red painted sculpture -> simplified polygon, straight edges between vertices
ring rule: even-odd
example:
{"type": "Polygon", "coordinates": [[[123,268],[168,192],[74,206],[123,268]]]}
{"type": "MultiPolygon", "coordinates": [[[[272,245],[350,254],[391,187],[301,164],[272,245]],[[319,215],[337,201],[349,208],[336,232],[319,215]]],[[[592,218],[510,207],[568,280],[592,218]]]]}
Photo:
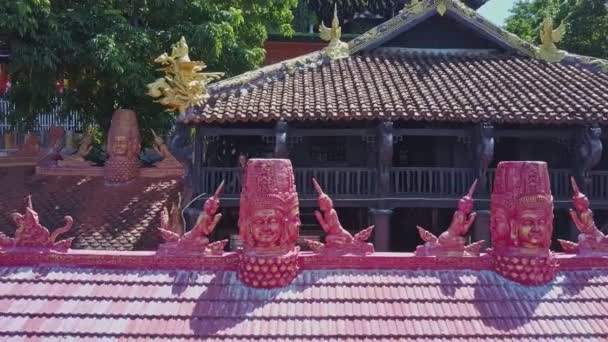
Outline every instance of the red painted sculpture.
{"type": "Polygon", "coordinates": [[[570,215],[578,230],[581,232],[578,236],[578,243],[574,243],[566,240],[558,240],[562,247],[566,253],[572,253],[581,255],[598,254],[603,254],[608,253],[608,236],[605,236],[597,227],[595,223],[589,201],[585,194],[581,193],[574,178],[571,178],[571,182],[574,193],[572,197],[574,208],[569,210],[570,215]]]}
{"type": "Polygon", "coordinates": [[[553,198],[551,192],[547,164],[543,162],[517,161],[499,162],[494,182],[494,188],[491,199],[491,231],[493,246],[489,253],[493,258],[495,270],[508,279],[527,285],[538,285],[547,283],[553,279],[558,265],[553,253],[549,250],[553,228],[553,198]]]}
{"type": "Polygon", "coordinates": [[[171,209],[171,215],[166,207],[161,214],[161,227],[158,229],[162,237],[166,242],[160,246],[159,251],[169,254],[198,254],[221,255],[228,240],[221,240],[210,244],[208,237],[213,231],[221,219],[222,215],[217,213],[220,205],[220,196],[223,190],[224,182],[222,182],[213,196],[206,200],[202,211],[198,218],[194,227],[188,232],[184,234],[179,210],[181,201],[171,209]]]}
{"type": "Polygon", "coordinates": [[[58,162],[62,160],[61,151],[65,146],[65,132],[64,128],[52,126],[49,131],[49,144],[50,148],[42,158],[37,162],[38,166],[49,167],[53,167],[58,165],[58,162]]]}
{"type": "Polygon", "coordinates": [[[316,218],[320,225],[327,234],[325,238],[325,244],[316,241],[306,240],[306,243],[313,252],[321,253],[340,254],[366,254],[373,253],[374,249],[373,245],[367,242],[375,226],[371,226],[357,233],[354,237],[346,230],[342,226],[339,220],[337,212],[334,208],[332,199],[325,193],[314,177],[312,181],[318,195],[318,200],[320,211],[315,211],[316,218]]]}
{"type": "Polygon", "coordinates": [[[15,153],[15,156],[24,157],[38,157],[41,152],[40,141],[38,137],[34,134],[29,131],[25,137],[24,143],[21,147],[19,151],[15,153]]]}
{"type": "Polygon", "coordinates": [[[138,176],[140,167],[139,154],[141,146],[141,142],[136,113],[130,110],[120,109],[113,113],[112,120],[107,140],[107,152],[109,156],[105,163],[104,176],[107,182],[115,184],[124,183],[134,179],[138,176]]]}
{"type": "Polygon", "coordinates": [[[458,208],[454,214],[450,227],[438,237],[421,227],[417,226],[420,236],[425,243],[417,247],[415,255],[419,256],[479,256],[484,241],[479,241],[465,246],[465,236],[473,223],[477,215],[473,210],[474,204],[473,195],[476,189],[478,180],[475,180],[468,192],[458,203],[458,208]]]}
{"type": "Polygon", "coordinates": [[[238,275],[242,282],[253,287],[269,288],[285,286],[296,277],[298,270],[298,261],[299,248],[295,244],[299,234],[299,229],[301,224],[299,216],[299,204],[291,162],[286,159],[250,159],[247,163],[240,201],[239,226],[240,235],[244,244],[239,256],[238,275]]]}
{"type": "Polygon", "coordinates": [[[31,196],[28,196],[26,209],[24,215],[17,213],[10,214],[17,227],[15,234],[15,238],[11,238],[1,233],[0,234],[0,248],[13,248],[17,247],[30,248],[40,248],[61,251],[67,251],[71,246],[73,238],[57,241],[58,236],[69,231],[73,225],[73,219],[69,216],[65,216],[66,226],[57,229],[50,233],[48,229],[39,223],[39,217],[32,205],[31,196]]]}

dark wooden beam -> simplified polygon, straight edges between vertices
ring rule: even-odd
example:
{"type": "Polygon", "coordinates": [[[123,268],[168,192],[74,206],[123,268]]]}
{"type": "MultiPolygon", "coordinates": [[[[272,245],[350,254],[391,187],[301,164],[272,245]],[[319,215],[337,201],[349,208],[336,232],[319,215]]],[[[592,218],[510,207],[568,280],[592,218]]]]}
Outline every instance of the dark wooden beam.
{"type": "Polygon", "coordinates": [[[495,136],[498,137],[530,138],[537,138],[541,139],[552,138],[560,137],[561,138],[570,137],[574,134],[571,129],[553,129],[548,128],[544,129],[496,129],[495,136]]]}
{"type": "Polygon", "coordinates": [[[396,136],[447,136],[464,137],[469,135],[468,130],[470,130],[465,128],[461,129],[453,129],[431,128],[416,128],[412,129],[404,128],[394,129],[393,135],[396,136]]]}
{"type": "Polygon", "coordinates": [[[313,128],[309,129],[301,128],[290,128],[289,133],[289,137],[300,137],[313,136],[317,137],[332,136],[371,136],[375,135],[374,129],[358,128],[342,128],[344,129],[336,128],[313,128]]]}
{"type": "Polygon", "coordinates": [[[205,127],[204,126],[198,128],[203,135],[208,136],[272,136],[275,134],[275,130],[271,128],[227,128],[205,127]]]}

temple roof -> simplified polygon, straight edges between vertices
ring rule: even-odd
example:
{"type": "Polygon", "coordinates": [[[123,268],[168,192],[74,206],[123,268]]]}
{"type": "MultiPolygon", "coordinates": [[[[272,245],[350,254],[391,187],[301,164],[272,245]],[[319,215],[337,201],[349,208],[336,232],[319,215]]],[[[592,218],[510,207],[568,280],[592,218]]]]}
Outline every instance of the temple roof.
{"type": "MultiPolygon", "coordinates": [[[[326,22],[331,22],[335,4],[337,7],[340,18],[352,18],[359,14],[367,11],[373,14],[391,18],[396,13],[403,9],[405,4],[409,4],[412,0],[336,0],[332,1],[322,0],[300,0],[307,3],[308,7],[316,13],[317,17],[326,22]]],[[[487,0],[465,0],[464,2],[473,9],[477,9],[487,2],[487,0]]]]}
{"type": "Polygon", "coordinates": [[[174,200],[181,189],[181,182],[173,178],[139,178],[123,186],[106,186],[102,177],[67,176],[57,177],[37,176],[33,174],[33,167],[0,167],[0,185],[3,190],[0,202],[0,232],[13,236],[16,227],[9,215],[14,212],[23,212],[26,195],[32,195],[34,209],[38,212],[42,224],[52,230],[62,225],[64,215],[71,215],[74,219],[74,228],[65,237],[75,236],[72,248],[100,250],[155,250],[159,242],[159,236],[156,229],[160,224],[159,219],[162,208],[174,200]]]}
{"type": "MultiPolygon", "coordinates": [[[[246,287],[238,280],[234,271],[226,269],[163,269],[112,258],[128,258],[132,261],[148,257],[125,252],[121,255],[80,256],[83,263],[97,264],[89,267],[8,265],[6,257],[0,259],[0,334],[3,340],[29,338],[76,339],[128,338],[134,340],[181,340],[203,338],[214,341],[235,340],[388,340],[441,340],[596,341],[608,339],[608,272],[606,268],[581,270],[565,269],[549,284],[537,287],[527,287],[509,281],[488,270],[438,269],[415,270],[415,263],[424,259],[392,254],[393,269],[326,270],[306,269],[286,288],[260,290],[246,287]],[[400,261],[411,259],[410,266],[402,269],[400,261]],[[119,266],[133,264],[135,268],[119,266]]],[[[69,260],[60,255],[48,259],[69,260]]]]}
{"type": "Polygon", "coordinates": [[[579,66],[562,64],[549,64],[529,58],[508,54],[490,53],[469,54],[442,52],[419,52],[397,53],[377,51],[343,59],[314,64],[293,73],[261,79],[240,89],[220,94],[193,120],[206,123],[221,122],[292,120],[359,120],[370,119],[480,122],[485,121],[512,123],[581,123],[590,121],[608,123],[608,75],[595,73],[579,66]]]}
{"type": "Polygon", "coordinates": [[[438,17],[434,5],[427,1],[426,10],[416,15],[404,12],[349,42],[350,56],[342,59],[330,59],[321,51],[259,69],[215,84],[210,87],[211,98],[207,103],[179,120],[192,123],[211,123],[273,121],[283,119],[288,121],[369,119],[468,122],[486,121],[500,123],[608,123],[608,75],[606,71],[608,62],[587,57],[568,54],[561,62],[551,64],[536,58],[536,47],[495,26],[457,1],[449,0],[445,17],[438,17]],[[417,26],[432,20],[439,21],[445,18],[466,29],[465,33],[491,48],[439,49],[398,47],[391,43],[399,37],[405,37],[417,26]]]}

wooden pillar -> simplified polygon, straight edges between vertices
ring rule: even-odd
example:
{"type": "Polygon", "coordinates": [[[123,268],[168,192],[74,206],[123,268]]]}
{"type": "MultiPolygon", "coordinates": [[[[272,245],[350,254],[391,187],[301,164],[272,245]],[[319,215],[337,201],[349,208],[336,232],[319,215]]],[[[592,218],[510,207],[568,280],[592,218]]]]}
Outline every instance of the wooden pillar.
{"type": "Polygon", "coordinates": [[[275,131],[275,139],[274,158],[288,158],[289,153],[288,152],[287,142],[288,124],[284,120],[280,120],[276,122],[275,131]]]}
{"type": "Polygon", "coordinates": [[[392,167],[393,155],[393,122],[389,121],[384,121],[379,124],[377,133],[378,151],[378,190],[379,198],[383,198],[387,196],[391,193],[390,184],[390,168],[392,167]]]}
{"type": "MultiPolygon", "coordinates": [[[[193,182],[193,145],[190,134],[190,127],[186,124],[178,122],[176,123],[168,145],[170,151],[177,160],[181,163],[184,170],[184,174],[185,188],[188,188],[192,189],[193,185],[192,180],[193,182]]],[[[197,157],[196,162],[200,164],[200,160],[197,157]]]]}
{"type": "Polygon", "coordinates": [[[374,246],[376,251],[381,252],[385,252],[390,251],[390,226],[391,216],[394,210],[388,209],[373,209],[369,212],[371,212],[373,223],[375,225],[374,232],[374,246]]]}
{"type": "Polygon", "coordinates": [[[585,126],[576,128],[575,153],[575,158],[573,158],[573,162],[572,169],[580,190],[584,193],[590,192],[591,180],[590,171],[598,164],[601,159],[603,149],[603,145],[601,139],[602,130],[599,126],[595,125],[593,126],[585,126]]]}
{"type": "Polygon", "coordinates": [[[473,160],[473,172],[474,178],[478,178],[478,185],[476,193],[478,197],[488,197],[489,193],[488,188],[488,182],[487,171],[494,158],[494,147],[495,143],[494,138],[494,127],[488,123],[480,123],[473,130],[474,153],[473,160]]]}

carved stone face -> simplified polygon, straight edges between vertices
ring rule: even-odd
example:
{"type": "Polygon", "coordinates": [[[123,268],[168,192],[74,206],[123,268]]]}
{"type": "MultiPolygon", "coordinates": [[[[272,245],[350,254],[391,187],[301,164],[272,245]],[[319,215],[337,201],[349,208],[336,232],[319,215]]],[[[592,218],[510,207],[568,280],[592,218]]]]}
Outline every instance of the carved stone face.
{"type": "Polygon", "coordinates": [[[516,213],[513,221],[511,222],[512,230],[516,236],[514,236],[516,244],[520,247],[533,249],[548,248],[550,244],[550,238],[552,230],[552,215],[548,210],[541,208],[529,208],[521,210],[516,213]]]}
{"type": "Polygon", "coordinates": [[[115,155],[119,156],[123,156],[127,155],[128,149],[128,141],[126,137],[124,136],[117,136],[114,140],[112,147],[112,153],[115,155]]]}
{"type": "Polygon", "coordinates": [[[280,238],[283,230],[282,217],[278,211],[274,209],[264,209],[256,212],[250,221],[250,228],[253,239],[262,247],[268,247],[276,243],[280,238]]]}

